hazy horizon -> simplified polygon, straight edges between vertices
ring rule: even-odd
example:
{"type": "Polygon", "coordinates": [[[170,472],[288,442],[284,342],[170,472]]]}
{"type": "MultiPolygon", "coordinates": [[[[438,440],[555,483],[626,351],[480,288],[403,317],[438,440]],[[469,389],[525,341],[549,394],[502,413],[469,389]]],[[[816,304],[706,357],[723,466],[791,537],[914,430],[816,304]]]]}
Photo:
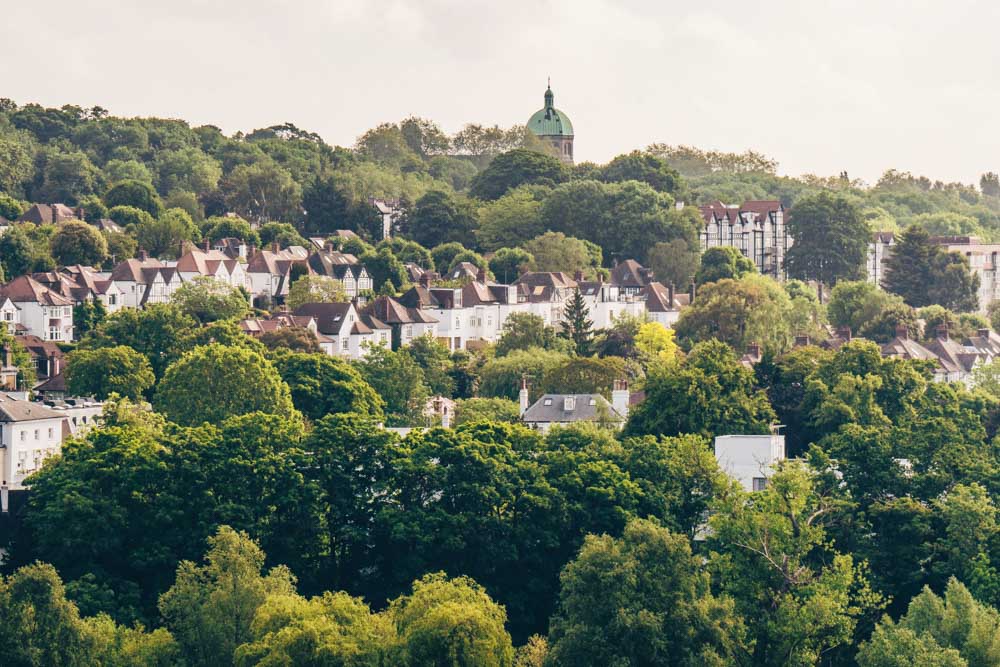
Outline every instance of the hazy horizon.
{"type": "Polygon", "coordinates": [[[505,126],[523,123],[541,104],[547,76],[551,78],[557,104],[574,122],[576,160],[604,162],[617,154],[658,142],[737,152],[752,148],[779,160],[779,173],[833,175],[843,170],[872,184],[885,169],[907,170],[935,179],[976,183],[981,172],[1000,170],[1000,136],[991,121],[997,86],[991,86],[1000,51],[988,27],[1000,9],[981,2],[909,3],[904,11],[891,2],[799,3],[783,0],[756,6],[724,0],[707,0],[696,7],[677,2],[584,0],[497,4],[435,0],[427,2],[285,2],[281,8],[259,0],[238,3],[185,0],[139,7],[120,0],[52,1],[4,8],[10,27],[0,68],[0,95],[24,104],[102,106],[115,115],[176,117],[194,124],[218,124],[227,134],[287,122],[320,134],[328,143],[349,146],[369,127],[415,115],[433,119],[449,134],[472,122],[505,126]]]}

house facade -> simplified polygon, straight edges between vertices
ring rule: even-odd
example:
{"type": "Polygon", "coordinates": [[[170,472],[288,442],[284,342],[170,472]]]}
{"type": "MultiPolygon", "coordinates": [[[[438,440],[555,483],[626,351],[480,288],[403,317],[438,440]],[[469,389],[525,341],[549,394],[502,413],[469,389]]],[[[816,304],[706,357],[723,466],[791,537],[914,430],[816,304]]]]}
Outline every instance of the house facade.
{"type": "Polygon", "coordinates": [[[752,260],[760,273],[781,280],[785,279],[785,255],[792,243],[785,224],[785,210],[780,201],[774,200],[747,201],[740,205],[727,205],[717,201],[699,208],[705,223],[699,235],[702,251],[713,247],[726,246],[733,247],[752,260]]]}

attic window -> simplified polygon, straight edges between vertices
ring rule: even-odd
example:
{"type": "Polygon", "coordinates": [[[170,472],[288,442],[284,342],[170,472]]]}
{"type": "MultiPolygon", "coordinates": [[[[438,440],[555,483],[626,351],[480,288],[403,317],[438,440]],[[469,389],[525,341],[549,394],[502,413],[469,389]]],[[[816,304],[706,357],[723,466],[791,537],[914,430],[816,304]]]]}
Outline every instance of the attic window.
{"type": "Polygon", "coordinates": [[[552,405],[552,400],[551,398],[547,398],[543,400],[543,405],[548,406],[552,405]]]}
{"type": "Polygon", "coordinates": [[[533,294],[536,295],[540,295],[542,294],[544,290],[544,286],[536,286],[533,290],[533,294]]]}
{"type": "Polygon", "coordinates": [[[589,404],[590,406],[594,406],[596,405],[596,401],[594,398],[590,398],[589,400],[589,404]]]}
{"type": "Polygon", "coordinates": [[[334,321],[340,321],[341,317],[340,315],[336,315],[334,318],[334,321]]]}

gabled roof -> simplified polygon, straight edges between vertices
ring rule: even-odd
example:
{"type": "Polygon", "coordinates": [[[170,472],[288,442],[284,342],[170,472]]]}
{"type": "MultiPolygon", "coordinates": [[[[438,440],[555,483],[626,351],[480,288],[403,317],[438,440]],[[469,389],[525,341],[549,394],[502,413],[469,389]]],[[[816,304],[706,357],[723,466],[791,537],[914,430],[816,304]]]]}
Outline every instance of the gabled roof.
{"type": "Polygon", "coordinates": [[[467,261],[463,261],[450,270],[448,276],[452,280],[456,280],[466,278],[477,278],[480,270],[475,264],[467,261]]]}
{"type": "Polygon", "coordinates": [[[604,397],[599,394],[545,394],[525,411],[521,420],[527,423],[555,423],[597,420],[603,411],[609,418],[618,421],[625,420],[604,397]],[[571,398],[574,405],[571,411],[566,410],[566,398],[571,398]]]}
{"type": "Polygon", "coordinates": [[[379,320],[387,324],[392,325],[422,323],[438,323],[437,319],[418,308],[408,308],[394,298],[384,295],[376,298],[368,307],[365,312],[370,314],[379,320]]]}
{"type": "Polygon", "coordinates": [[[949,337],[940,336],[928,342],[925,347],[936,356],[943,369],[949,373],[970,373],[981,357],[974,348],[967,348],[949,337]]]}
{"type": "Polygon", "coordinates": [[[313,317],[316,321],[318,331],[323,334],[330,335],[340,335],[343,325],[353,308],[352,303],[308,303],[302,305],[293,312],[297,316],[306,316],[313,317]]]}
{"type": "Polygon", "coordinates": [[[674,291],[673,302],[671,303],[669,288],[660,283],[654,281],[645,286],[644,291],[646,298],[646,310],[652,312],[667,312],[679,310],[683,307],[689,304],[690,297],[689,293],[674,291]]]}
{"type": "Polygon", "coordinates": [[[17,222],[30,222],[36,224],[54,224],[66,220],[78,219],[76,212],[71,208],[63,204],[59,203],[49,205],[36,203],[31,205],[18,219],[17,222]]]}
{"type": "Polygon", "coordinates": [[[514,283],[529,302],[545,302],[553,300],[559,290],[572,290],[578,287],[578,283],[565,273],[561,272],[525,272],[514,283]]]}
{"type": "Polygon", "coordinates": [[[938,357],[932,352],[922,345],[911,339],[906,335],[898,335],[888,343],[881,346],[881,351],[884,356],[895,357],[905,359],[913,359],[938,361],[938,357]]]}
{"type": "Polygon", "coordinates": [[[118,263],[112,270],[110,276],[111,280],[125,282],[143,283],[145,279],[142,269],[157,268],[164,268],[165,266],[160,260],[153,258],[131,258],[118,263]]]}
{"type": "Polygon", "coordinates": [[[30,276],[21,275],[0,288],[0,295],[8,297],[15,303],[34,302],[49,306],[73,306],[73,301],[59,294],[45,286],[30,276]]]}
{"type": "Polygon", "coordinates": [[[640,288],[646,286],[651,280],[651,271],[643,266],[633,259],[628,259],[621,262],[614,267],[611,272],[610,283],[619,287],[634,288],[640,288]]]}

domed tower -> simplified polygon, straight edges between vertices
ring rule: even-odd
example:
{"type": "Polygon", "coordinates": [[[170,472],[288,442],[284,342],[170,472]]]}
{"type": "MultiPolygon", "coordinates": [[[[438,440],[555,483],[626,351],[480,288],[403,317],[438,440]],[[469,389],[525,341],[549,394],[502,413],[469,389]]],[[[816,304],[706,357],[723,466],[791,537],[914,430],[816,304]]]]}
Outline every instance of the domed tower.
{"type": "Polygon", "coordinates": [[[527,128],[541,139],[551,144],[557,151],[561,161],[567,164],[573,164],[573,148],[574,134],[572,125],[567,115],[554,107],[554,95],[549,84],[544,95],[544,108],[534,113],[527,122],[527,128]]]}

